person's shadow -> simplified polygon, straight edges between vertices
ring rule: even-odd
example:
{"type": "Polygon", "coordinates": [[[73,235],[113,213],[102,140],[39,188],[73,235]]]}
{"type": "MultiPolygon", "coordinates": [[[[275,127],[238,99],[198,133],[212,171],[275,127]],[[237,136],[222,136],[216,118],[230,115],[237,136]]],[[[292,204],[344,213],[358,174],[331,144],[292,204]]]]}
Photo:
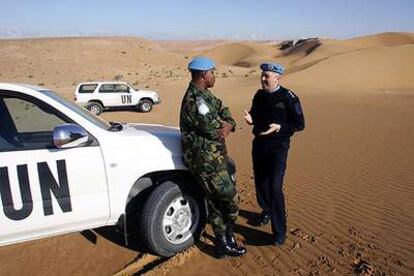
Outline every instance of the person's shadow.
{"type": "Polygon", "coordinates": [[[256,222],[256,221],[259,217],[260,214],[255,213],[250,211],[244,210],[239,210],[239,216],[243,217],[247,220],[247,224],[251,225],[252,226],[258,226],[256,222]]]}
{"type": "Polygon", "coordinates": [[[256,221],[260,215],[256,213],[246,210],[239,210],[239,216],[244,218],[247,220],[247,224],[253,227],[249,227],[240,225],[235,225],[235,232],[241,234],[245,239],[245,243],[248,245],[258,246],[262,246],[269,245],[269,241],[272,237],[271,233],[266,232],[256,225],[256,221]]]}
{"type": "MultiPolygon", "coordinates": [[[[234,227],[235,234],[239,234],[244,238],[244,242],[246,245],[259,246],[265,246],[269,245],[269,241],[272,237],[271,234],[259,229],[241,225],[237,223],[234,227]]],[[[215,237],[206,232],[204,232],[201,238],[196,244],[200,250],[204,253],[213,257],[215,256],[214,251],[214,245],[211,245],[212,242],[214,244],[215,237]],[[206,240],[210,240],[210,243],[205,242],[206,240]]],[[[253,225],[255,220],[258,216],[258,214],[245,210],[240,210],[239,213],[240,216],[246,218],[248,224],[253,225]]]]}

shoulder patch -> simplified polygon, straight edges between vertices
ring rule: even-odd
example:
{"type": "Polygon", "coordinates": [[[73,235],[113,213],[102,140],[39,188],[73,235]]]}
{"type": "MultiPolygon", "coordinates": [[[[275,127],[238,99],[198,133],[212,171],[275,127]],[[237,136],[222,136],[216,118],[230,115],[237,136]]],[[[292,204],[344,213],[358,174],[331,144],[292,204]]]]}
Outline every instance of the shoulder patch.
{"type": "Polygon", "coordinates": [[[196,97],[196,103],[198,110],[198,112],[199,114],[204,116],[205,115],[210,111],[208,106],[205,101],[204,98],[200,97],[196,97]]]}

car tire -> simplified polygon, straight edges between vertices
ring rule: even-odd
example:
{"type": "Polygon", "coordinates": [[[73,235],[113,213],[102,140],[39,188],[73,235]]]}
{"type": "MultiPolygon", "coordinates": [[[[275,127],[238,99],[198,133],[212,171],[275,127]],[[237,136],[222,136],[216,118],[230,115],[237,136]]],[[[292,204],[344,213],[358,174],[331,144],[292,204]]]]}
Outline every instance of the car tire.
{"type": "Polygon", "coordinates": [[[170,257],[192,246],[199,237],[205,225],[206,217],[206,206],[202,193],[193,189],[185,188],[171,181],[166,181],[154,189],[146,201],[142,210],[141,217],[141,236],[148,248],[153,252],[163,257],[170,257]]]}
{"type": "Polygon", "coordinates": [[[88,104],[87,109],[93,114],[97,115],[101,114],[103,110],[103,106],[100,103],[96,102],[92,102],[88,104]]]}
{"type": "Polygon", "coordinates": [[[153,107],[153,103],[149,100],[148,99],[144,99],[140,101],[138,105],[138,109],[140,112],[144,112],[146,113],[151,111],[153,107]]]}

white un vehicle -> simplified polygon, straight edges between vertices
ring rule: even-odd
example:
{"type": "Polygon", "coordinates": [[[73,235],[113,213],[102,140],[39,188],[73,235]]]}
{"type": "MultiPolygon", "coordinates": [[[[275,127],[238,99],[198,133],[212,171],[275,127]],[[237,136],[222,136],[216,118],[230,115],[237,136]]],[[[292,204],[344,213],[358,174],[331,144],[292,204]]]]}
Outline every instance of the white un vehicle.
{"type": "MultiPolygon", "coordinates": [[[[0,225],[0,246],[60,234],[110,225],[121,225],[126,239],[135,238],[137,233],[151,251],[163,256],[171,256],[189,247],[199,236],[204,226],[206,215],[205,203],[202,192],[194,182],[183,164],[179,129],[157,125],[108,123],[79,106],[64,99],[54,92],[41,87],[0,83],[0,225]]],[[[234,166],[229,162],[229,170],[234,174],[234,166]]]]}
{"type": "Polygon", "coordinates": [[[114,81],[112,82],[90,82],[80,83],[75,90],[75,102],[88,108],[93,114],[98,115],[104,110],[115,109],[120,109],[131,108],[141,112],[150,112],[152,109],[154,104],[160,104],[160,98],[156,92],[148,90],[134,89],[125,82],[120,82],[114,81]]]}

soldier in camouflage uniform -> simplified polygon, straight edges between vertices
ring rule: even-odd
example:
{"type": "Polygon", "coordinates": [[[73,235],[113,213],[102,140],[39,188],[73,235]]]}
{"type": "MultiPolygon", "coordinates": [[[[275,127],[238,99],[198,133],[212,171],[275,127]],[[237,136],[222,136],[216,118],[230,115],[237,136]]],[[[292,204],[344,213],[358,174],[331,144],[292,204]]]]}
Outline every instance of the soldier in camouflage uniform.
{"type": "Polygon", "coordinates": [[[182,101],[180,116],[180,128],[182,135],[183,160],[196,180],[202,187],[206,196],[209,212],[209,221],[216,236],[215,247],[216,256],[220,258],[227,256],[239,256],[245,253],[246,249],[237,245],[233,232],[233,225],[237,218],[239,198],[235,188],[235,184],[227,170],[227,152],[225,144],[225,139],[230,132],[235,130],[236,123],[232,117],[228,108],[222,105],[222,101],[213,95],[208,89],[214,86],[215,79],[214,74],[214,62],[208,58],[197,57],[190,62],[188,67],[191,72],[192,79],[182,101]]]}

